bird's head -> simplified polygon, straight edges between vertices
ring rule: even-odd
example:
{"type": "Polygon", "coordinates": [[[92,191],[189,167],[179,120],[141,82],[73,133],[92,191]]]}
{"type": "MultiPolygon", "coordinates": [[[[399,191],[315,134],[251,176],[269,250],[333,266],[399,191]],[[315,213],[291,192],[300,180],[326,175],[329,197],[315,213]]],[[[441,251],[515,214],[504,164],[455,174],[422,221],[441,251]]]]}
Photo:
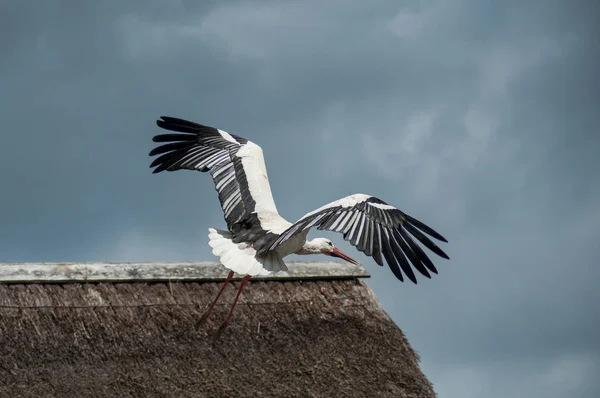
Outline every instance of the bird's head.
{"type": "Polygon", "coordinates": [[[316,238],[306,243],[305,248],[309,251],[314,254],[320,253],[326,255],[339,258],[356,265],[360,264],[355,260],[335,247],[331,240],[326,238],[316,238]]]}

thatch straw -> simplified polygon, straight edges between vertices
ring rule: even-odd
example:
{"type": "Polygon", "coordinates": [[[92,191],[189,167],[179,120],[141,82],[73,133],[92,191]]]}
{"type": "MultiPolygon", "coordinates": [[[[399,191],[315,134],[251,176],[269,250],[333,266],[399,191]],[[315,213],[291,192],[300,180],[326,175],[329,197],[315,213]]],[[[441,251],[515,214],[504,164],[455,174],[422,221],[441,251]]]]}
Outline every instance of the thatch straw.
{"type": "Polygon", "coordinates": [[[208,322],[197,329],[193,327],[221,285],[213,282],[21,284],[0,284],[0,396],[15,397],[160,397],[166,396],[183,397],[312,397],[347,396],[434,397],[432,387],[419,369],[417,357],[402,333],[381,308],[369,288],[360,279],[322,281],[252,281],[242,295],[230,327],[221,336],[214,333],[224,318],[236,289],[229,286],[208,322]]]}

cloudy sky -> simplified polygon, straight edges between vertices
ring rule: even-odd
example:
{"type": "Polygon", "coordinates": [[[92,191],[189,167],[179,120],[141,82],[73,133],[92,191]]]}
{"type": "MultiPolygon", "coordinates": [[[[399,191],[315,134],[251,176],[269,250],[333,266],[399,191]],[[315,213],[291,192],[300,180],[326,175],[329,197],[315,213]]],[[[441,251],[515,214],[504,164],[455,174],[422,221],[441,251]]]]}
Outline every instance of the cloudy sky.
{"type": "Polygon", "coordinates": [[[0,153],[0,262],[211,260],[206,228],[225,226],[210,177],[190,172],[152,174],[149,165],[156,118],[163,115],[183,117],[247,137],[263,147],[278,211],[291,220],[334,199],[359,191],[377,196],[433,226],[448,238],[449,261],[437,260],[440,274],[415,286],[395,280],[387,267],[379,267],[334,234],[328,235],[365,265],[374,277],[367,281],[422,358],[422,367],[441,397],[600,397],[599,301],[600,171],[600,99],[598,29],[593,23],[600,13],[592,1],[378,0],[236,1],[224,2],[170,1],[36,2],[0,1],[0,115],[2,122],[0,153]]]}

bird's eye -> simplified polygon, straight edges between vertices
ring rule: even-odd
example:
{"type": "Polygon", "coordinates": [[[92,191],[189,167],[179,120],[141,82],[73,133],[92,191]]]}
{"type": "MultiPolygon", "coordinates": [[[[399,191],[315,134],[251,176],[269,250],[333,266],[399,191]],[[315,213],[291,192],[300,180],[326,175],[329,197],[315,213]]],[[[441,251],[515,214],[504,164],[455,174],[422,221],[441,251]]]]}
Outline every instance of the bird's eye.
{"type": "Polygon", "coordinates": [[[333,247],[333,243],[330,241],[329,240],[328,245],[331,247],[333,247]]]}

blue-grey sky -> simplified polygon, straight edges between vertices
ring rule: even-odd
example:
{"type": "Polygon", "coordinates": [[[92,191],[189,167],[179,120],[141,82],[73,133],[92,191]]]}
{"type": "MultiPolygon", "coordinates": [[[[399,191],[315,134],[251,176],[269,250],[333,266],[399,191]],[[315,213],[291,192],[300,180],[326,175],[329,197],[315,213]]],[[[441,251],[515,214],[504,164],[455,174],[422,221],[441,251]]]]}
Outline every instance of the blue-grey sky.
{"type": "Polygon", "coordinates": [[[335,234],[326,235],[364,264],[374,277],[368,283],[422,357],[422,367],[441,397],[600,397],[599,284],[600,228],[600,107],[598,6],[592,1],[383,0],[229,1],[32,2],[0,1],[0,108],[2,139],[0,146],[0,262],[212,260],[206,229],[225,225],[210,177],[192,172],[151,174],[149,156],[157,117],[164,115],[186,118],[246,137],[263,147],[275,200],[282,215],[293,221],[306,212],[348,194],[362,192],[379,197],[427,223],[447,237],[450,261],[435,259],[441,274],[415,285],[397,282],[389,269],[360,254],[335,234]]]}

